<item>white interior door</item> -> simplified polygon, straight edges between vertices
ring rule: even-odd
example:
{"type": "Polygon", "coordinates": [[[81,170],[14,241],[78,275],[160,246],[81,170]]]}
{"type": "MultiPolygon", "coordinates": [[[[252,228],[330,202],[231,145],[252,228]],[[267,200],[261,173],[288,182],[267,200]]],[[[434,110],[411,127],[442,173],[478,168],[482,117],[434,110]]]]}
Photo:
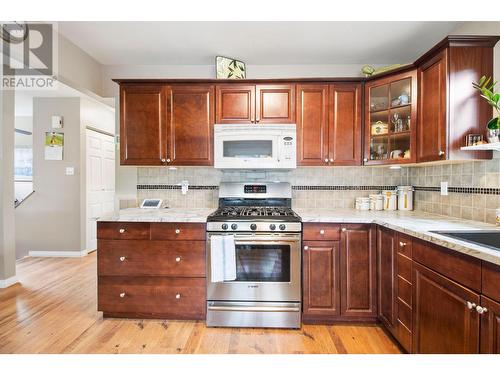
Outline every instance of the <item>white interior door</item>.
{"type": "Polygon", "coordinates": [[[87,250],[91,251],[97,248],[97,227],[96,220],[102,215],[114,211],[115,179],[115,156],[114,137],[87,129],[87,137],[86,141],[87,159],[87,250]]]}

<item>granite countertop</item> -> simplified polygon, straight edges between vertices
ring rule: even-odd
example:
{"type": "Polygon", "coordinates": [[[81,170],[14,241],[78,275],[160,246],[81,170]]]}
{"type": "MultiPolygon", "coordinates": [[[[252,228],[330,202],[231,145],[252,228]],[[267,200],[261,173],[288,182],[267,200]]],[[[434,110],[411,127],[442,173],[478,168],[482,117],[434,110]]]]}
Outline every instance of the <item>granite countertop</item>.
{"type": "Polygon", "coordinates": [[[373,223],[437,244],[480,259],[500,265],[500,252],[487,247],[478,245],[430,232],[430,231],[479,230],[498,230],[500,233],[500,229],[494,225],[480,222],[461,219],[416,211],[362,211],[351,209],[296,209],[297,214],[301,217],[303,222],[360,223],[373,223]]]}
{"type": "Polygon", "coordinates": [[[114,214],[104,215],[97,220],[100,221],[128,221],[151,222],[182,222],[205,223],[208,215],[216,210],[212,208],[196,209],[171,208],[161,209],[151,209],[129,208],[120,210],[118,214],[114,214]]]}

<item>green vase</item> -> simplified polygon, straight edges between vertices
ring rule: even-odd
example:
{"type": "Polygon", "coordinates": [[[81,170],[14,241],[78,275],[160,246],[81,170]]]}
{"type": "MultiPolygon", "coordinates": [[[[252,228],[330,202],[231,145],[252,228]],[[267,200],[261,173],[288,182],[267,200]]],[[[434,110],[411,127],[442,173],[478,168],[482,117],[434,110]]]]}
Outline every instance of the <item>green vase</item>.
{"type": "Polygon", "coordinates": [[[500,117],[497,117],[493,118],[488,122],[487,127],[489,129],[499,129],[500,127],[500,117]]]}

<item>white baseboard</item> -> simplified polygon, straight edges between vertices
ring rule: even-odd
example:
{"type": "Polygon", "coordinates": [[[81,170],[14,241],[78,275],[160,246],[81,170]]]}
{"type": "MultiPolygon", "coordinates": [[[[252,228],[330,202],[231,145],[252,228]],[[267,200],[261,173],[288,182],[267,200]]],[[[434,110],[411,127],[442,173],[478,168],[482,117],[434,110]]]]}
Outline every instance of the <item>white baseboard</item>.
{"type": "Polygon", "coordinates": [[[14,276],[7,279],[0,280],[0,288],[6,288],[17,283],[18,281],[17,276],[14,276]]]}
{"type": "Polygon", "coordinates": [[[87,250],[77,251],[55,251],[31,250],[33,251],[29,251],[29,256],[32,257],[82,257],[87,256],[88,252],[87,250]]]}

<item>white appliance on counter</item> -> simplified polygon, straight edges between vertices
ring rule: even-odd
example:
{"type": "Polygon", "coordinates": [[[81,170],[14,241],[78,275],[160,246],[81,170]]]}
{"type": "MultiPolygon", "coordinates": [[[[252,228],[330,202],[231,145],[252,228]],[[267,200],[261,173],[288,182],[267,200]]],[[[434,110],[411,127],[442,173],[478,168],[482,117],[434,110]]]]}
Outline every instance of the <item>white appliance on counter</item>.
{"type": "Polygon", "coordinates": [[[252,125],[230,124],[215,124],[214,137],[214,167],[220,169],[248,169],[252,170],[259,169],[263,170],[272,169],[280,169],[284,170],[296,168],[296,124],[272,124],[252,125]]]}

